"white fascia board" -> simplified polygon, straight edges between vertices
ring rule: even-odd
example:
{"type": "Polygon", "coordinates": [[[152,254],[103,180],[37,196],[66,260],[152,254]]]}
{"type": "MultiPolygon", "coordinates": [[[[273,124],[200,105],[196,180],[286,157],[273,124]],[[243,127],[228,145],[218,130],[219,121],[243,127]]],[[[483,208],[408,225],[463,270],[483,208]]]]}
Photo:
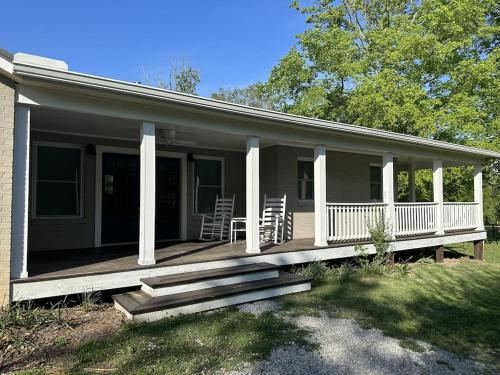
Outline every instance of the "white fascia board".
{"type": "Polygon", "coordinates": [[[455,152],[464,153],[475,157],[500,159],[500,153],[456,144],[387,131],[348,124],[317,119],[230,103],[143,85],[69,71],[65,71],[21,63],[14,63],[14,74],[23,77],[43,80],[94,89],[104,92],[109,92],[157,100],[196,108],[222,112],[230,114],[264,120],[280,122],[285,124],[333,131],[349,135],[371,137],[383,140],[455,152]]]}
{"type": "Polygon", "coordinates": [[[14,65],[12,62],[11,56],[9,56],[7,52],[1,49],[0,50],[0,75],[2,75],[6,76],[14,81],[20,82],[20,78],[14,75],[14,65]]]}

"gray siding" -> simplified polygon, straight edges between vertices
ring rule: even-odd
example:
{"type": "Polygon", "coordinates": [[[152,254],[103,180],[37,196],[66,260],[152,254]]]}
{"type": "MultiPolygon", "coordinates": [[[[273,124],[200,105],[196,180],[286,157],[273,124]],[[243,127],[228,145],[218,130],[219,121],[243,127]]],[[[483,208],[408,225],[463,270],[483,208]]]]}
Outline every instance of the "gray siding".
{"type": "MultiPolygon", "coordinates": [[[[283,146],[274,146],[261,149],[260,161],[261,175],[260,180],[262,200],[265,194],[275,197],[287,194],[287,238],[306,238],[314,236],[314,207],[312,202],[302,202],[298,201],[297,172],[297,161],[299,157],[313,157],[313,150],[309,149],[283,146]]],[[[29,251],[81,248],[94,248],[95,208],[95,190],[96,156],[84,152],[84,210],[82,218],[72,219],[33,219],[30,214],[29,229],[29,251]]],[[[339,152],[327,152],[327,201],[332,202],[369,202],[369,163],[381,163],[381,157],[339,152]]],[[[158,150],[172,151],[199,155],[223,157],[225,174],[225,197],[231,197],[234,193],[236,197],[235,216],[245,216],[245,152],[240,152],[195,148],[177,147],[173,146],[169,147],[158,145],[158,150]]],[[[139,142],[131,142],[44,133],[33,131],[32,142],[43,141],[79,144],[83,147],[88,144],[132,148],[139,148],[139,142]]],[[[193,164],[188,162],[187,167],[187,239],[195,239],[198,235],[202,216],[193,214],[193,164]]]]}
{"type": "MultiPolygon", "coordinates": [[[[298,200],[297,167],[297,161],[299,157],[313,158],[313,149],[309,149],[284,146],[274,146],[274,152],[277,156],[277,162],[273,163],[275,170],[272,177],[277,183],[273,186],[278,186],[278,191],[274,190],[273,193],[281,195],[287,194],[288,228],[288,238],[309,238],[314,237],[314,207],[313,202],[304,202],[298,200]]],[[[381,163],[381,157],[361,154],[328,151],[327,156],[327,202],[370,202],[369,169],[370,163],[381,163]]],[[[260,179],[266,179],[263,175],[260,179]]]]}
{"type": "MultiPolygon", "coordinates": [[[[89,248],[94,247],[95,209],[95,192],[96,156],[84,153],[84,209],[82,218],[68,219],[60,219],[50,218],[36,219],[31,216],[31,209],[29,222],[28,241],[30,251],[69,249],[76,248],[89,248]]],[[[236,198],[235,211],[236,215],[244,215],[245,205],[245,153],[196,148],[177,147],[173,146],[169,147],[158,145],[158,150],[187,153],[198,155],[224,157],[225,182],[225,195],[229,197],[234,194],[236,198]]],[[[139,148],[139,142],[129,142],[36,132],[32,132],[32,143],[39,141],[78,144],[84,146],[89,144],[107,146],[134,148],[139,148]]],[[[201,216],[193,214],[193,164],[188,162],[187,167],[187,239],[194,239],[198,237],[201,220],[201,216]]],[[[30,191],[34,191],[31,186],[30,191]]]]}

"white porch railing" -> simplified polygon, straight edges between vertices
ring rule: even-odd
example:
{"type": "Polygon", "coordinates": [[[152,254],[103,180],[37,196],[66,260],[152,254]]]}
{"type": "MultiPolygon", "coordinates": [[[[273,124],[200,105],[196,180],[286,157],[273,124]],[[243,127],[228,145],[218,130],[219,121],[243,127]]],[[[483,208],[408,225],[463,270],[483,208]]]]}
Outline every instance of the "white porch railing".
{"type": "Polygon", "coordinates": [[[327,237],[328,241],[338,241],[365,240],[370,238],[370,227],[377,223],[381,219],[385,217],[386,204],[382,203],[327,203],[327,237]]]}
{"type": "MultiPolygon", "coordinates": [[[[327,241],[347,241],[366,240],[370,239],[370,228],[380,220],[385,220],[386,216],[387,204],[381,203],[327,203],[327,241]]],[[[433,202],[413,202],[409,203],[394,203],[393,220],[394,236],[399,237],[404,237],[436,233],[438,229],[437,216],[438,204],[433,202]]],[[[443,211],[444,230],[448,231],[474,229],[478,227],[479,219],[479,204],[474,202],[458,202],[454,203],[444,203],[443,211]]]]}
{"type": "Polygon", "coordinates": [[[444,230],[452,231],[453,230],[457,230],[474,229],[478,227],[479,220],[478,217],[479,204],[476,202],[446,202],[444,205],[444,211],[443,215],[444,221],[444,230]]]}
{"type": "Polygon", "coordinates": [[[437,230],[436,215],[437,203],[430,202],[413,202],[409,203],[395,203],[394,206],[395,207],[394,224],[395,235],[400,237],[433,233],[437,230]]]}

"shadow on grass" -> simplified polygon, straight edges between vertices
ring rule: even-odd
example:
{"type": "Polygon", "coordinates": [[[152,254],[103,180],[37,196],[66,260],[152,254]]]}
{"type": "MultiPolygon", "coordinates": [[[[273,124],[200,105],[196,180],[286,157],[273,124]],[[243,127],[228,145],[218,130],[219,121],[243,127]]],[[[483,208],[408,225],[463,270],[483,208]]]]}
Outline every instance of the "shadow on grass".
{"type": "Polygon", "coordinates": [[[294,313],[307,313],[320,308],[342,317],[356,318],[364,327],[380,328],[386,335],[400,338],[411,337],[424,340],[459,354],[472,357],[478,360],[500,364],[500,292],[500,268],[482,264],[466,263],[450,267],[438,265],[420,265],[415,267],[409,277],[401,279],[382,277],[349,281],[343,283],[331,282],[318,285],[311,293],[284,297],[284,309],[294,313]]]}
{"type": "Polygon", "coordinates": [[[200,373],[222,368],[229,368],[244,362],[261,359],[268,355],[274,347],[294,342],[308,346],[306,339],[308,332],[282,320],[270,313],[265,313],[258,317],[248,313],[239,312],[233,309],[226,309],[207,314],[197,314],[166,319],[148,324],[129,324],[119,333],[102,341],[92,341],[84,344],[77,350],[75,366],[71,369],[70,373],[83,373],[90,368],[112,368],[121,373],[200,373]]]}

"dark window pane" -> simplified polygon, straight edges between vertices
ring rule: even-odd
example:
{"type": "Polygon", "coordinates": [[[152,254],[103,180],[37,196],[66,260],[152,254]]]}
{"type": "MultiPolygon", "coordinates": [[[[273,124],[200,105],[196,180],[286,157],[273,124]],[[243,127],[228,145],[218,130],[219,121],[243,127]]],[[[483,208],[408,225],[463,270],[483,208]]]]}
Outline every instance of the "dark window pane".
{"type": "Polygon", "coordinates": [[[221,187],[205,187],[201,186],[197,188],[197,213],[213,213],[215,205],[216,196],[222,197],[221,187]]]}
{"type": "Polygon", "coordinates": [[[314,185],[313,181],[298,180],[298,198],[302,200],[310,200],[314,199],[314,185]]]}
{"type": "Polygon", "coordinates": [[[313,188],[314,170],[314,164],[312,161],[308,161],[298,160],[298,198],[301,200],[312,200],[314,196],[313,188]]]}
{"type": "Polygon", "coordinates": [[[38,146],[37,160],[38,180],[76,181],[80,181],[81,155],[81,149],[69,149],[57,147],[43,146],[38,146]]]}
{"type": "Polygon", "coordinates": [[[299,160],[298,163],[298,179],[314,179],[314,165],[312,161],[307,161],[299,160]]]}
{"type": "Polygon", "coordinates": [[[36,212],[38,216],[74,216],[80,214],[80,183],[65,183],[43,182],[38,182],[37,187],[36,212]]]}
{"type": "Polygon", "coordinates": [[[221,186],[222,164],[220,160],[207,160],[199,159],[195,161],[195,185],[204,185],[221,186]]]}
{"type": "Polygon", "coordinates": [[[373,200],[382,200],[382,188],[381,184],[373,183],[371,184],[370,185],[370,199],[373,200]]]}
{"type": "Polygon", "coordinates": [[[382,178],[381,167],[375,166],[370,166],[370,182],[374,183],[376,182],[380,183],[382,182],[382,178]]]}
{"type": "Polygon", "coordinates": [[[81,163],[81,150],[73,148],[65,148],[46,146],[37,146],[37,174],[35,207],[37,216],[76,216],[80,215],[81,163]]]}

